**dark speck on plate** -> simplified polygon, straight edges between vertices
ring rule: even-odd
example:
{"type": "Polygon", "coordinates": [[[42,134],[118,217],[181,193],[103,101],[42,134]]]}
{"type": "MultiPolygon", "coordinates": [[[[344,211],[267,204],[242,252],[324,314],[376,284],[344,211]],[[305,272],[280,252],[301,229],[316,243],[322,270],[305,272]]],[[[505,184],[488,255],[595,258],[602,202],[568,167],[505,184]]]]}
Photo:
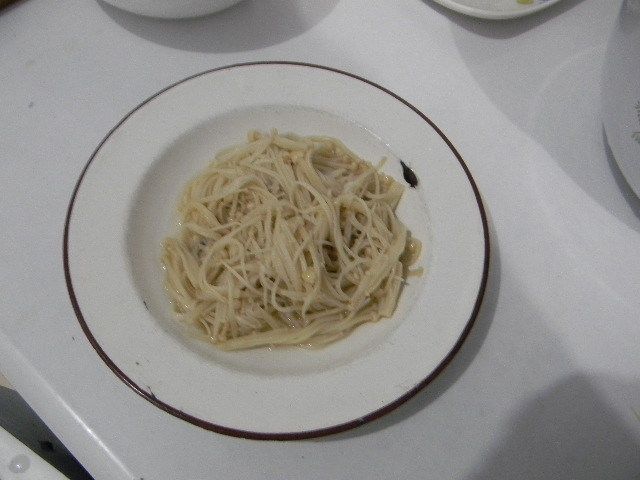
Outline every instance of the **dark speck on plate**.
{"type": "Polygon", "coordinates": [[[153,400],[157,400],[157,398],[152,390],[150,386],[147,386],[147,388],[149,392],[149,394],[153,400]]]}
{"type": "Polygon", "coordinates": [[[415,188],[419,183],[418,179],[416,175],[411,168],[406,165],[401,159],[400,162],[402,169],[404,180],[408,183],[410,187],[415,188]]]}

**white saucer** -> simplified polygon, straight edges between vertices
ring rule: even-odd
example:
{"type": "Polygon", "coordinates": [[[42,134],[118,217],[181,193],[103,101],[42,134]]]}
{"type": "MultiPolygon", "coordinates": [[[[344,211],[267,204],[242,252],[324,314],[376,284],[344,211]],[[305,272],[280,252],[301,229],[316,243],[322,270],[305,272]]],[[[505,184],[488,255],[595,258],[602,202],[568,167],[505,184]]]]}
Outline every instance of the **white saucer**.
{"type": "Polygon", "coordinates": [[[435,0],[435,2],[460,13],[475,17],[487,19],[507,19],[520,17],[534,13],[546,8],[560,1],[560,0],[521,0],[435,0]]]}

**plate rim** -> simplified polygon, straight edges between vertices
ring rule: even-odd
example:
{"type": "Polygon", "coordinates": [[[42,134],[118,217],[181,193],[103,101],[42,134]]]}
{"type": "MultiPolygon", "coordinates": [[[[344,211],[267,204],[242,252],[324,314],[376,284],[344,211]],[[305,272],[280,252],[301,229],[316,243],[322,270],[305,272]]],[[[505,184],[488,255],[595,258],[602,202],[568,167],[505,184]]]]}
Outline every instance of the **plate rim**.
{"type": "Polygon", "coordinates": [[[521,11],[515,11],[511,13],[503,13],[497,12],[493,13],[491,11],[477,7],[472,7],[460,4],[455,0],[432,0],[435,2],[445,7],[462,14],[473,17],[490,20],[506,20],[518,18],[539,12],[559,2],[561,0],[550,0],[544,3],[530,6],[522,5],[527,8],[521,11]]]}
{"type": "Polygon", "coordinates": [[[176,417],[207,430],[230,436],[255,440],[299,440],[320,437],[346,431],[377,419],[390,412],[414,396],[436,378],[452,360],[463,344],[476,320],[480,309],[487,285],[490,260],[490,239],[487,216],[480,193],[468,167],[459,153],[452,143],[432,120],[410,103],[390,90],[361,76],[336,68],[305,62],[274,60],[235,63],[205,70],[183,78],[161,89],[138,104],[111,128],[94,150],[82,170],[76,183],[69,202],[64,224],[62,258],[67,292],[75,314],[83,332],[100,358],[122,382],[143,398],[162,410],[176,417]],[[196,417],[160,400],[152,393],[139,386],[122,370],[114,363],[95,338],[85,320],[74,290],[69,261],[69,233],[74,204],[80,187],[87,171],[100,150],[118,128],[135,113],[151,101],[165,92],[192,79],[215,72],[259,65],[278,65],[319,69],[346,76],[374,87],[389,95],[409,108],[430,126],[446,144],[460,164],[472,189],[481,219],[483,231],[484,249],[482,276],[473,308],[465,326],[452,348],[432,372],[415,386],[391,402],[358,418],[332,426],[317,429],[288,432],[258,432],[227,427],[196,417]]]}

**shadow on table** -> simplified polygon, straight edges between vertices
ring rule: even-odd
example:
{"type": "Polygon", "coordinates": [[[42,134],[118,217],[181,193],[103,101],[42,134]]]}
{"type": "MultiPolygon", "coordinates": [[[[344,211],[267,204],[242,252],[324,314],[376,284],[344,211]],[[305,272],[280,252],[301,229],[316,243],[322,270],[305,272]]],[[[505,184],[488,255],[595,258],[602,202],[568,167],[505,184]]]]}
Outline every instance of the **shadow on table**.
{"type": "MultiPolygon", "coordinates": [[[[451,27],[456,45],[471,74],[492,102],[516,125],[543,146],[557,164],[581,190],[628,227],[640,232],[640,217],[634,200],[630,200],[627,189],[618,189],[621,183],[618,168],[612,168],[611,156],[602,139],[600,118],[602,63],[606,46],[603,40],[608,37],[613,28],[611,12],[618,9],[622,2],[602,2],[582,0],[564,0],[533,15],[506,21],[479,20],[456,13],[425,0],[425,5],[433,8],[452,21],[451,27]],[[589,3],[589,10],[581,8],[583,3],[589,3]]],[[[532,165],[533,171],[544,166],[532,165]]]]}
{"type": "Polygon", "coordinates": [[[512,478],[522,480],[554,479],[609,480],[627,480],[640,478],[640,442],[629,425],[640,421],[639,413],[632,409],[640,410],[640,384],[631,385],[606,377],[597,377],[598,388],[594,387],[596,378],[583,375],[572,375],[558,382],[531,398],[512,415],[508,433],[488,456],[480,462],[477,470],[468,476],[466,480],[488,480],[512,478]],[[624,419],[610,407],[608,402],[601,392],[603,387],[628,401],[628,418],[624,419]]]}
{"type": "Polygon", "coordinates": [[[325,0],[316,2],[312,0],[246,0],[218,13],[199,18],[171,20],[139,16],[114,7],[100,0],[99,4],[109,17],[122,27],[134,34],[147,40],[163,45],[182,50],[201,52],[216,52],[220,53],[256,50],[280,43],[300,35],[318,23],[332,11],[339,0],[325,0]]]}
{"type": "Polygon", "coordinates": [[[16,391],[0,386],[0,426],[61,472],[70,480],[92,480],[92,478],[60,441],[25,402],[16,391]]]}
{"type": "Polygon", "coordinates": [[[489,217],[490,245],[490,262],[488,278],[482,305],[474,323],[467,337],[460,348],[451,361],[435,379],[413,397],[393,411],[376,420],[349,431],[321,438],[315,441],[331,441],[360,436],[379,431],[404,420],[416,414],[427,407],[451,387],[461,376],[471,363],[479,351],[489,331],[497,306],[500,287],[501,265],[499,246],[492,223],[489,217]]]}
{"type": "Polygon", "coordinates": [[[14,8],[20,4],[24,3],[27,0],[0,0],[0,14],[7,12],[14,8]]]}

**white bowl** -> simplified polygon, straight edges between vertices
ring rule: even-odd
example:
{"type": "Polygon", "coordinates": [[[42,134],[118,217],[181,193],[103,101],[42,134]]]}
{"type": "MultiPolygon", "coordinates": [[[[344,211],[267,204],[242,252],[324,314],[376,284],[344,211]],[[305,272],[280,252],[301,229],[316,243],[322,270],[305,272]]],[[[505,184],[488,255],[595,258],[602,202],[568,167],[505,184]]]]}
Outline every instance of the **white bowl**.
{"type": "Polygon", "coordinates": [[[203,16],[225,9],[239,2],[241,0],[103,0],[106,2],[118,8],[141,15],[162,18],[183,18],[203,16]]]}
{"type": "Polygon", "coordinates": [[[614,31],[609,42],[604,70],[602,100],[603,121],[608,142],[616,161],[629,184],[636,194],[640,197],[640,0],[626,0],[623,5],[614,31]]]}

